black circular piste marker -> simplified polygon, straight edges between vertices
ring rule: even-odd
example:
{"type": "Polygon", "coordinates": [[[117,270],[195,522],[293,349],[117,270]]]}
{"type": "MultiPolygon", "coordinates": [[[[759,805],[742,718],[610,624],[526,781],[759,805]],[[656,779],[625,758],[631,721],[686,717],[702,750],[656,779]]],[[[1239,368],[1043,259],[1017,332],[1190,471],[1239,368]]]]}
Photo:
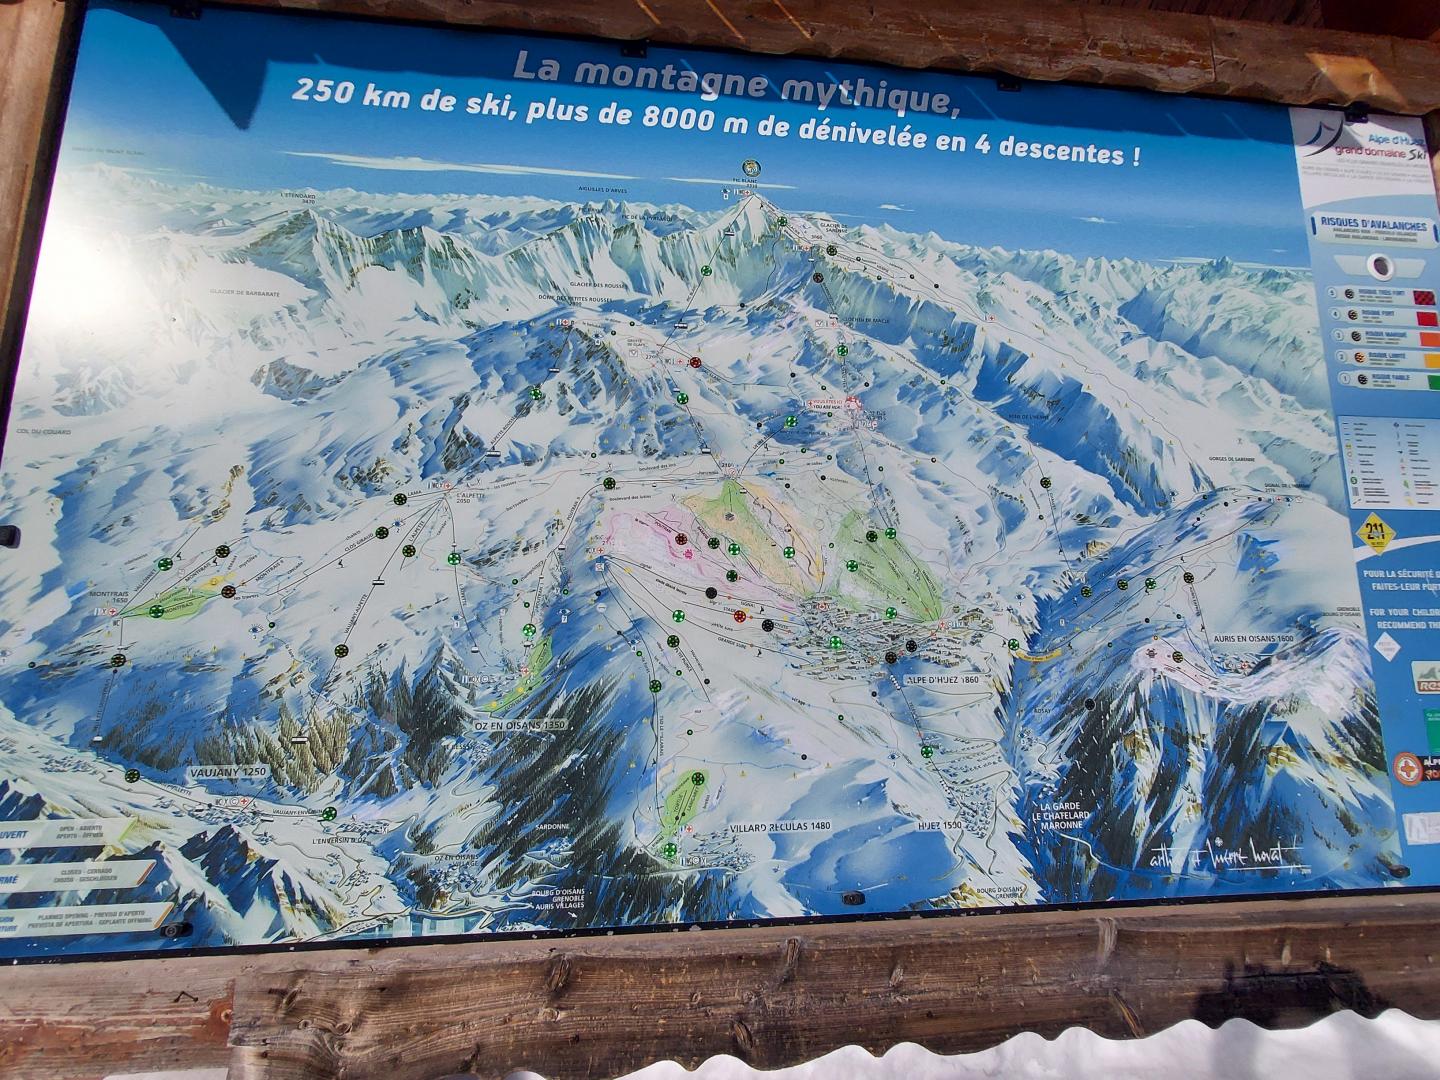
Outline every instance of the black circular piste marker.
{"type": "Polygon", "coordinates": [[[770,632],[774,630],[775,624],[772,619],[767,618],[761,621],[761,627],[763,631],[770,632]]]}
{"type": "Polygon", "coordinates": [[[715,599],[718,595],[718,590],[714,586],[710,587],[707,587],[705,591],[705,596],[709,599],[715,599]]]}

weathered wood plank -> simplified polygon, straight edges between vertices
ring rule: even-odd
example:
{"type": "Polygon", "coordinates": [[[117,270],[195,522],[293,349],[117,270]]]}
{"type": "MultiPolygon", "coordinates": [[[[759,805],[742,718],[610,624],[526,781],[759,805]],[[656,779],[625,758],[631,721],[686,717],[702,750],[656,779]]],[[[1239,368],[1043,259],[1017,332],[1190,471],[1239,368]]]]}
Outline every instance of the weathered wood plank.
{"type": "Polygon", "coordinates": [[[0,1078],[96,1080],[111,1073],[222,1066],[227,1063],[232,987],[237,976],[246,973],[248,964],[284,962],[288,957],[167,959],[12,968],[0,971],[0,1078]]]}
{"type": "Polygon", "coordinates": [[[1297,1026],[1342,1007],[1371,1014],[1392,1004],[1421,1017],[1440,1016],[1440,973],[1422,943],[1440,914],[1440,894],[1051,913],[515,943],[474,944],[380,951],[343,964],[336,955],[296,954],[286,970],[254,969],[235,983],[233,1080],[345,1077],[407,1080],[462,1073],[499,1077],[518,1068],[534,1068],[555,1079],[617,1074],[668,1057],[692,1067],[711,1055],[729,1052],[763,1069],[789,1065],[855,1042],[877,1054],[904,1040],[947,1054],[984,1048],[1026,1029],[1050,1037],[1077,1023],[1112,1038],[1145,1035],[1192,1016],[1213,1023],[1241,1014],[1271,1026],[1297,1026]]]}
{"type": "Polygon", "coordinates": [[[825,0],[636,0],[631,4],[573,0],[522,3],[515,0],[258,0],[258,6],[428,20],[459,25],[586,34],[670,44],[730,47],[771,54],[791,54],[1006,74],[1042,80],[1071,80],[1160,90],[1251,97],[1291,104],[1345,104],[1362,99],[1377,108],[1418,115],[1440,107],[1440,43],[1212,18],[1193,14],[1082,6],[1043,0],[1013,0],[1001,7],[981,0],[931,0],[891,5],[839,4],[825,0]]]}
{"type": "Polygon", "coordinates": [[[1214,28],[1215,84],[1208,92],[1300,104],[1319,103],[1346,104],[1360,100],[1382,110],[1419,115],[1440,107],[1440,43],[1380,36],[1262,25],[1216,19],[1211,21],[1214,28]]]}
{"type": "MultiPolygon", "coordinates": [[[[0,4],[0,378],[7,378],[6,367],[14,353],[23,318],[23,303],[29,289],[16,287],[29,273],[22,263],[33,255],[37,211],[44,201],[44,192],[34,183],[51,133],[47,120],[53,116],[61,89],[52,77],[65,48],[67,6],[54,0],[26,0],[20,3],[0,4]]],[[[68,13],[73,26],[75,11],[68,13]]]]}
{"type": "Polygon", "coordinates": [[[427,1078],[468,1071],[487,1077],[530,1066],[554,1078],[616,1074],[668,1056],[692,1065],[716,1053],[732,1053],[765,1068],[793,1064],[854,1042],[878,1054],[907,1039],[939,1052],[974,1051],[1029,1029],[1050,1037],[1077,1023],[1114,1038],[1147,1034],[1193,1016],[1214,1023],[1237,1014],[1271,1026],[1297,1026],[1333,1009],[1400,1007],[1419,1017],[1440,1017],[1440,975],[1425,942],[1440,914],[1440,893],[1066,912],[516,942],[499,942],[59,965],[0,969],[0,1078],[98,1078],[110,1072],[230,1066],[236,1080],[333,1077],[427,1078]]]}
{"type": "Polygon", "coordinates": [[[1426,115],[1424,119],[1424,125],[1437,192],[1440,197],[1440,111],[1434,111],[1426,115]]]}

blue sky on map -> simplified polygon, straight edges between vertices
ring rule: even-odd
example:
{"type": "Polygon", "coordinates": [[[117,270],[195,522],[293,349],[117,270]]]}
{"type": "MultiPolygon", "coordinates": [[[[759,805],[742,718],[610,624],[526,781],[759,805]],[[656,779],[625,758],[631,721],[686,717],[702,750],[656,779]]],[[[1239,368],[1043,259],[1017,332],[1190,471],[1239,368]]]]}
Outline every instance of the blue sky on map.
{"type": "Polygon", "coordinates": [[[725,53],[652,48],[645,60],[623,60],[614,46],[208,9],[199,21],[173,19],[165,6],[116,4],[90,13],[66,125],[64,163],[101,162],[248,189],[349,187],[378,192],[528,195],[568,200],[598,197],[583,187],[623,187],[622,199],[718,208],[745,158],[760,160],[765,194],[784,209],[828,211],[847,224],[883,224],[967,243],[1154,260],[1227,256],[1242,261],[1302,266],[1308,260],[1287,112],[1276,106],[1031,83],[1018,93],[1001,92],[987,79],[725,53]],[[695,94],[576,86],[567,81],[579,60],[767,75],[775,86],[790,78],[868,81],[950,94],[959,118],[832,106],[825,114],[805,103],[727,98],[705,104],[695,94]],[[973,146],[964,153],[804,141],[761,137],[753,129],[771,113],[797,126],[813,116],[921,131],[966,136],[973,146]],[[615,99],[637,115],[628,129],[596,123],[524,122],[524,102],[552,97],[593,110],[615,99]],[[1114,148],[1125,154],[1125,165],[1075,164],[1000,156],[1005,135],[1025,141],[1114,148]],[[714,109],[717,129],[705,133],[642,128],[639,116],[651,104],[714,109]],[[356,98],[344,106],[291,100],[300,76],[354,80],[356,98]],[[522,113],[514,122],[463,113],[465,98],[510,92],[522,113]],[[359,101],[367,82],[413,95],[407,111],[366,108],[359,101]],[[533,71],[543,56],[560,61],[560,82],[517,81],[512,74],[522,48],[533,71]],[[438,86],[460,99],[454,113],[422,112],[419,97],[438,86]],[[718,130],[725,114],[749,118],[750,135],[718,130]],[[982,131],[990,137],[989,155],[972,148],[982,131]]]}

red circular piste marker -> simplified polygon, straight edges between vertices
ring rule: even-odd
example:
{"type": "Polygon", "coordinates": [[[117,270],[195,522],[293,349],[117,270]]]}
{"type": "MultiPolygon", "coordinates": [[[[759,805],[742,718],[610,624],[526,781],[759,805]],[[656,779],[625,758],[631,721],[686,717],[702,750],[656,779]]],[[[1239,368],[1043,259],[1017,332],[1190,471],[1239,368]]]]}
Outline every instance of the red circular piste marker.
{"type": "Polygon", "coordinates": [[[701,358],[698,356],[692,356],[689,361],[690,367],[698,369],[702,364],[701,358]]]}
{"type": "Polygon", "coordinates": [[[1415,786],[1423,779],[1424,771],[1421,761],[1416,755],[1406,752],[1396,754],[1392,764],[1392,773],[1401,784],[1407,786],[1415,786]]]}
{"type": "Polygon", "coordinates": [[[747,618],[746,612],[742,610],[736,610],[733,614],[734,621],[738,623],[744,623],[747,618]]]}

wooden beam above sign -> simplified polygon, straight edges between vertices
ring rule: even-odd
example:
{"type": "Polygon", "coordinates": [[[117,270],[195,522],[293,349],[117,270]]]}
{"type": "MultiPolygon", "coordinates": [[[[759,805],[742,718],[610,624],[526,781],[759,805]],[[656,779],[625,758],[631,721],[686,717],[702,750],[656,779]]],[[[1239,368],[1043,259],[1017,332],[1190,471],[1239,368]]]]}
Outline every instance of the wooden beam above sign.
{"type": "Polygon", "coordinates": [[[1418,115],[1440,107],[1440,43],[1234,20],[1183,13],[1057,3],[1047,0],[1010,0],[1002,5],[976,0],[924,0],[884,5],[859,5],[820,0],[618,0],[325,0],[255,0],[253,6],[286,10],[322,11],[493,28],[587,35],[670,45],[724,47],[758,52],[1003,74],[1046,81],[1065,80],[1177,92],[1249,97],[1289,104],[1348,104],[1361,100],[1376,109],[1418,115]]]}

